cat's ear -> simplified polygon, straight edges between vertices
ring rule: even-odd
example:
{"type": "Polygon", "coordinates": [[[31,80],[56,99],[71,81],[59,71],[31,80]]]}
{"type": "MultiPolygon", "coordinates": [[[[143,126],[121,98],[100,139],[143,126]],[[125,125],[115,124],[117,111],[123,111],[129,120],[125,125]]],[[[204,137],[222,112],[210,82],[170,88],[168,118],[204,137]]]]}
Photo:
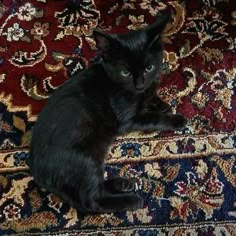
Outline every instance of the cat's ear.
{"type": "Polygon", "coordinates": [[[155,22],[150,25],[146,28],[146,32],[148,40],[148,46],[149,48],[153,46],[154,45],[159,41],[160,41],[162,34],[167,24],[170,20],[172,12],[170,11],[164,11],[160,16],[156,17],[156,18],[155,22]]]}
{"type": "Polygon", "coordinates": [[[96,45],[98,49],[99,49],[103,52],[107,52],[108,51],[112,48],[113,40],[114,40],[112,35],[97,29],[96,28],[93,32],[95,41],[96,41],[96,45]]]}

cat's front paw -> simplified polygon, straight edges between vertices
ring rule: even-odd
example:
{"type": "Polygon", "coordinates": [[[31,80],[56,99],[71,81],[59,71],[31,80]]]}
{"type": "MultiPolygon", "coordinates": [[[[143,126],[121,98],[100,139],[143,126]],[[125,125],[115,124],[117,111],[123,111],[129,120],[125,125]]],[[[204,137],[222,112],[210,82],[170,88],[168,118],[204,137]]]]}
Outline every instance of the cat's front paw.
{"type": "Polygon", "coordinates": [[[169,104],[166,103],[162,101],[159,105],[159,109],[161,113],[171,113],[172,111],[172,110],[169,104]]]}
{"type": "Polygon", "coordinates": [[[171,118],[171,125],[174,131],[175,130],[181,130],[185,128],[187,124],[187,120],[184,116],[179,114],[174,114],[176,115],[172,115],[171,118]]]}

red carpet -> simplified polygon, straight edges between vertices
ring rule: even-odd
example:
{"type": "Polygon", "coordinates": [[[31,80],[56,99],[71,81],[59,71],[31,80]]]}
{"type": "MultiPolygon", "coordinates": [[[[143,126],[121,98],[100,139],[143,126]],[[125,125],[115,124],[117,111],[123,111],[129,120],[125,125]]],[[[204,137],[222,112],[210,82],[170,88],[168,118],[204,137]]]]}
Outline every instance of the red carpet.
{"type": "Polygon", "coordinates": [[[236,226],[236,107],[236,0],[190,0],[186,1],[154,0],[80,0],[77,8],[68,5],[67,1],[41,0],[2,0],[0,4],[0,235],[144,235],[235,235],[236,226]],[[156,14],[167,8],[173,9],[174,15],[164,34],[165,48],[165,56],[162,80],[159,90],[160,96],[171,105],[173,110],[183,114],[190,120],[185,130],[181,132],[152,133],[148,134],[134,133],[117,139],[111,148],[108,157],[107,175],[115,174],[139,177],[140,196],[145,199],[145,208],[134,212],[107,214],[83,217],[55,196],[37,187],[29,173],[27,165],[29,143],[34,122],[47,99],[56,88],[73,75],[84,69],[90,62],[98,60],[92,35],[93,28],[99,28],[112,32],[122,32],[138,28],[152,22],[156,14]]]}

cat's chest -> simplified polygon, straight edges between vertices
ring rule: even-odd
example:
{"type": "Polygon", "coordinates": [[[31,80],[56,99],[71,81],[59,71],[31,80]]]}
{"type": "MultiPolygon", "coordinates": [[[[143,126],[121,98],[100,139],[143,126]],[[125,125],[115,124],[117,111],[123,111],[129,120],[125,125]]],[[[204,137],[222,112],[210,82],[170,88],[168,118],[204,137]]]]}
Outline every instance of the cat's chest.
{"type": "Polygon", "coordinates": [[[112,108],[118,121],[121,123],[131,119],[136,115],[138,107],[138,101],[128,98],[124,96],[113,96],[110,101],[111,105],[112,108]]]}

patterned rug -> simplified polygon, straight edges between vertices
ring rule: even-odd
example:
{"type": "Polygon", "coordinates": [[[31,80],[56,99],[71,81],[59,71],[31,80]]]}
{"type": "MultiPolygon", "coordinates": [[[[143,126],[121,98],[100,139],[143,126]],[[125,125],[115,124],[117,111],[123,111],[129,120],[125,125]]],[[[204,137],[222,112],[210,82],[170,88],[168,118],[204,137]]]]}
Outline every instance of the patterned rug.
{"type": "Polygon", "coordinates": [[[0,224],[0,235],[56,235],[60,236],[83,235],[112,235],[117,236],[130,235],[172,235],[176,236],[189,235],[235,235],[236,225],[236,88],[236,0],[188,0],[184,1],[162,0],[80,0],[77,9],[63,0],[1,0],[0,5],[0,224]],[[54,195],[37,187],[29,173],[27,165],[28,151],[32,128],[39,112],[52,92],[61,84],[75,74],[82,70],[90,63],[97,60],[94,40],[92,36],[93,29],[98,27],[111,32],[122,32],[140,28],[153,21],[155,15],[160,14],[161,9],[171,8],[174,14],[165,31],[164,39],[165,47],[162,82],[158,91],[161,97],[172,106],[173,111],[184,114],[189,120],[189,124],[184,131],[159,133],[134,133],[118,138],[111,147],[107,159],[106,175],[136,176],[139,180],[139,193],[145,200],[145,207],[137,211],[112,214],[94,215],[83,217],[54,195]]]}

